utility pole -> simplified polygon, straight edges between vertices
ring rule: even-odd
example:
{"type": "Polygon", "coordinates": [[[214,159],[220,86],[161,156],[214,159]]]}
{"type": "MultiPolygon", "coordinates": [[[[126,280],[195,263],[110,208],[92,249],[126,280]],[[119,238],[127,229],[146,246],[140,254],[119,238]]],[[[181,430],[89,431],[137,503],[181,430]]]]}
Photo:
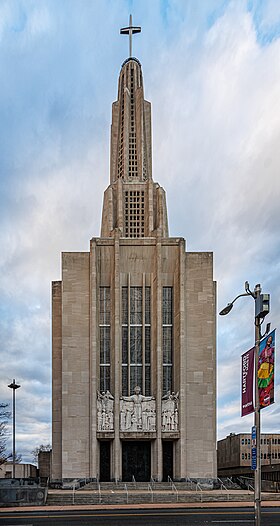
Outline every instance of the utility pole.
{"type": "Polygon", "coordinates": [[[18,383],[17,385],[14,378],[12,383],[7,386],[12,389],[13,389],[13,479],[15,479],[15,462],[16,458],[15,439],[15,424],[16,420],[15,403],[15,390],[21,387],[18,383]]]}

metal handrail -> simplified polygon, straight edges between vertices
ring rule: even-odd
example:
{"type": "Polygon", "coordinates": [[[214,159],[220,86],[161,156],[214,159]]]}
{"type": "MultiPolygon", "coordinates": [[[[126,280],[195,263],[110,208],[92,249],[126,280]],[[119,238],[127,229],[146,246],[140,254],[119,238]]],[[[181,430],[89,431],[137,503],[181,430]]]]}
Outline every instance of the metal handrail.
{"type": "Polygon", "coordinates": [[[98,483],[98,487],[99,501],[99,505],[102,501],[101,490],[99,480],[98,483]]]}
{"type": "Polygon", "coordinates": [[[128,491],[127,484],[124,484],[124,489],[126,492],[126,501],[128,505],[128,491]]]}
{"type": "Polygon", "coordinates": [[[221,484],[221,488],[220,488],[222,492],[223,488],[227,491],[230,491],[228,489],[220,478],[217,478],[217,479],[220,483],[221,484]]]}
{"type": "Polygon", "coordinates": [[[76,486],[78,483],[78,482],[75,478],[73,481],[72,499],[72,502],[74,505],[75,501],[75,494],[76,486]]]}
{"type": "Polygon", "coordinates": [[[191,492],[193,488],[193,484],[194,485],[196,484],[188,477],[187,476],[186,481],[191,484],[191,492]]]}
{"type": "Polygon", "coordinates": [[[148,484],[148,489],[151,493],[151,501],[153,504],[153,490],[151,484],[148,484]]]}
{"type": "Polygon", "coordinates": [[[196,493],[199,488],[200,494],[200,499],[202,503],[203,497],[202,499],[203,494],[203,490],[199,483],[197,481],[196,486],[196,493]]]}
{"type": "Polygon", "coordinates": [[[175,490],[176,494],[176,500],[178,503],[178,491],[173,481],[172,480],[172,484],[171,489],[174,490],[175,490]]]}
{"type": "Polygon", "coordinates": [[[172,478],[168,475],[167,480],[169,483],[171,487],[173,483],[173,482],[172,478]]]}
{"type": "Polygon", "coordinates": [[[232,478],[228,477],[227,476],[227,480],[231,485],[235,485],[234,484],[232,480],[232,478]]]}
{"type": "Polygon", "coordinates": [[[244,482],[242,482],[242,481],[238,476],[237,480],[238,480],[240,485],[245,484],[249,495],[250,491],[254,491],[254,486],[252,486],[249,482],[249,480],[253,480],[251,478],[247,477],[243,476],[245,477],[242,477],[244,482]]]}
{"type": "Polygon", "coordinates": [[[152,476],[151,475],[150,482],[152,487],[155,487],[156,482],[152,476]]]}
{"type": "Polygon", "coordinates": [[[137,487],[136,484],[136,480],[134,475],[132,475],[132,482],[134,483],[135,489],[137,487]]]}

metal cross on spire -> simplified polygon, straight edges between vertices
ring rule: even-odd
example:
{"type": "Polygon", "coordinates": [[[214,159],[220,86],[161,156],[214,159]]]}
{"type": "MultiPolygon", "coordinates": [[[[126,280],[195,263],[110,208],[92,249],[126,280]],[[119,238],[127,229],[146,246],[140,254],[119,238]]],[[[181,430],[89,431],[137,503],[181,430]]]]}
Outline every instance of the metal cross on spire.
{"type": "Polygon", "coordinates": [[[141,27],[139,26],[132,26],[132,16],[130,13],[129,22],[129,26],[124,28],[121,28],[120,30],[120,34],[125,34],[129,35],[129,52],[131,58],[132,56],[132,35],[136,33],[140,33],[141,31],[141,27]]]}

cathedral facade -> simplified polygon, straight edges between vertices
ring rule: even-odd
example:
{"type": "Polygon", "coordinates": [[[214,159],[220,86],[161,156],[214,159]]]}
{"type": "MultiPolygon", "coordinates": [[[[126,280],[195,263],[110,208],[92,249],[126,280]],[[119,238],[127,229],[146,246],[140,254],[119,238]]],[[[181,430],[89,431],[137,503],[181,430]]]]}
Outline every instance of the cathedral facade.
{"type": "Polygon", "coordinates": [[[110,183],[104,194],[101,237],[91,239],[89,252],[62,253],[62,279],[52,283],[52,357],[53,407],[52,430],[53,439],[52,480],[87,478],[99,480],[167,480],[168,476],[175,480],[183,480],[189,477],[216,478],[216,288],[213,279],[213,254],[208,252],[187,252],[184,238],[169,237],[165,190],[152,178],[151,105],[144,98],[141,62],[131,57],[122,64],[118,84],[118,97],[112,108],[110,169],[110,183]]]}

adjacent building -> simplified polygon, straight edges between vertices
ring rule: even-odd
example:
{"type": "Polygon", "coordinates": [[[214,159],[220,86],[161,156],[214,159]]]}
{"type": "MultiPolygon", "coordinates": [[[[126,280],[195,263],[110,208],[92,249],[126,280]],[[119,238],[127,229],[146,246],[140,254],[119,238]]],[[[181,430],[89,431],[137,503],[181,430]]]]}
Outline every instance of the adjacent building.
{"type": "Polygon", "coordinates": [[[89,252],[62,253],[62,279],[52,283],[52,398],[53,402],[52,433],[52,480],[83,478],[106,480],[164,480],[169,476],[179,481],[189,477],[216,478],[216,285],[213,279],[213,254],[209,252],[187,252],[185,239],[169,235],[165,191],[152,177],[152,148],[151,105],[144,97],[142,68],[138,59],[130,57],[122,65],[118,82],[118,97],[112,108],[110,168],[110,183],[104,194],[101,235],[91,239],[89,252]]]}
{"type": "MultiPolygon", "coordinates": [[[[225,438],[218,441],[217,457],[218,463],[218,477],[224,477],[237,476],[242,475],[253,476],[253,472],[251,469],[252,458],[251,460],[251,451],[252,447],[251,436],[249,433],[244,433],[236,434],[232,433],[225,438]]],[[[262,478],[271,480],[280,481],[280,434],[261,434],[261,456],[262,478]]]]}
{"type": "MultiPolygon", "coordinates": [[[[18,479],[36,478],[38,474],[37,466],[31,464],[19,463],[15,463],[15,478],[18,479]]],[[[11,479],[13,478],[13,461],[7,461],[0,465],[0,478],[11,479]]]]}

